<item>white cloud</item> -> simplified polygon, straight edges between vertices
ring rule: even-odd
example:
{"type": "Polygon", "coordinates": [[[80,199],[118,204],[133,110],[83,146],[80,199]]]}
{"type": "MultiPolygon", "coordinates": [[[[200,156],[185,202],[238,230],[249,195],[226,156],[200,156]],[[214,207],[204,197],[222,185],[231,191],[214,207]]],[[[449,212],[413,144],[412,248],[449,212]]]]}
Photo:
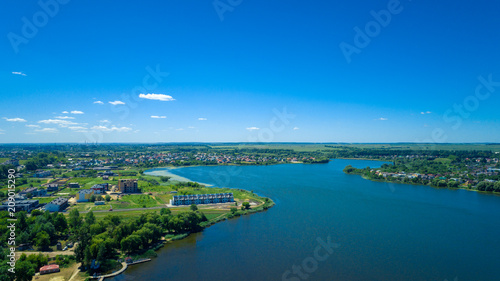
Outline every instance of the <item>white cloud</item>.
{"type": "Polygon", "coordinates": [[[98,121],[101,123],[112,123],[108,120],[105,119],[103,120],[98,121]]]}
{"type": "Polygon", "coordinates": [[[21,72],[12,72],[12,74],[16,75],[27,76],[25,73],[21,72]]]}
{"type": "Polygon", "coordinates": [[[44,129],[39,129],[35,130],[36,132],[51,133],[56,133],[59,131],[55,128],[42,128],[44,129]]]}
{"type": "Polygon", "coordinates": [[[46,120],[42,120],[38,121],[38,123],[49,124],[56,124],[62,127],[67,127],[71,125],[77,125],[77,123],[71,121],[56,119],[48,119],[46,120]]]}
{"type": "Polygon", "coordinates": [[[9,122],[28,122],[25,119],[21,118],[8,118],[4,117],[3,119],[4,119],[9,122]]]}
{"type": "Polygon", "coordinates": [[[72,113],[70,114],[84,114],[84,112],[75,110],[70,112],[72,113]]]}
{"type": "Polygon", "coordinates": [[[95,101],[92,103],[97,104],[105,104],[101,101],[95,101]]]}
{"type": "Polygon", "coordinates": [[[198,118],[199,121],[205,121],[208,119],[206,118],[198,118]]]}
{"type": "Polygon", "coordinates": [[[66,111],[61,112],[64,114],[68,114],[70,112],[66,111]]]}
{"type": "Polygon", "coordinates": [[[185,129],[181,128],[179,128],[175,130],[179,131],[183,131],[185,129]]]}
{"type": "Polygon", "coordinates": [[[147,94],[140,94],[139,97],[140,98],[152,100],[165,101],[171,101],[175,100],[172,96],[163,94],[153,94],[155,93],[149,94],[149,93],[147,94]]]}
{"type": "Polygon", "coordinates": [[[384,118],[382,117],[375,120],[384,121],[388,120],[388,118],[384,118]]]}
{"type": "Polygon", "coordinates": [[[54,118],[61,119],[76,119],[74,117],[66,116],[58,116],[54,118]]]}
{"type": "Polygon", "coordinates": [[[40,128],[40,126],[38,125],[26,125],[26,127],[33,128],[40,128]]]}
{"type": "Polygon", "coordinates": [[[68,127],[68,129],[77,131],[80,130],[87,130],[87,128],[82,126],[72,126],[68,127]]]}
{"type": "Polygon", "coordinates": [[[427,114],[431,114],[433,112],[427,111],[425,112],[424,112],[419,113],[423,115],[427,114]]]}
{"type": "Polygon", "coordinates": [[[124,105],[125,103],[121,101],[117,101],[119,100],[115,101],[110,101],[109,103],[113,105],[124,105]]]}
{"type": "Polygon", "coordinates": [[[195,129],[195,127],[191,126],[187,127],[190,129],[195,129]]]}
{"type": "Polygon", "coordinates": [[[293,130],[299,130],[299,127],[294,127],[293,130]]]}
{"type": "Polygon", "coordinates": [[[127,132],[132,130],[132,128],[124,127],[120,127],[112,126],[111,128],[105,127],[107,126],[103,126],[99,125],[101,126],[94,126],[90,129],[94,130],[98,130],[108,132],[127,132]]]}
{"type": "Polygon", "coordinates": [[[151,118],[156,119],[164,119],[167,117],[165,116],[151,116],[151,118]]]}
{"type": "Polygon", "coordinates": [[[249,128],[245,128],[250,131],[258,130],[261,128],[255,127],[247,127],[249,128]]]}

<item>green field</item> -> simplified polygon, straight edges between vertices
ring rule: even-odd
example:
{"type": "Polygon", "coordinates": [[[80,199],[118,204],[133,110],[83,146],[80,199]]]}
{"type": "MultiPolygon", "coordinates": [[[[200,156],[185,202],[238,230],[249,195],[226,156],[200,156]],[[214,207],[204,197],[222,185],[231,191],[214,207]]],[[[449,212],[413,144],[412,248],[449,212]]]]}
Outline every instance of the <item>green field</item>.
{"type": "Polygon", "coordinates": [[[500,152],[500,144],[493,144],[471,143],[458,144],[450,143],[452,144],[412,143],[343,143],[331,143],[319,144],[297,143],[272,143],[268,144],[236,144],[232,145],[228,144],[224,145],[212,145],[211,147],[215,149],[219,148],[224,149],[232,149],[239,148],[237,149],[250,148],[283,149],[289,149],[300,152],[309,152],[319,150],[335,150],[345,148],[362,148],[367,149],[374,148],[378,149],[401,150],[470,150],[493,151],[500,152]]]}

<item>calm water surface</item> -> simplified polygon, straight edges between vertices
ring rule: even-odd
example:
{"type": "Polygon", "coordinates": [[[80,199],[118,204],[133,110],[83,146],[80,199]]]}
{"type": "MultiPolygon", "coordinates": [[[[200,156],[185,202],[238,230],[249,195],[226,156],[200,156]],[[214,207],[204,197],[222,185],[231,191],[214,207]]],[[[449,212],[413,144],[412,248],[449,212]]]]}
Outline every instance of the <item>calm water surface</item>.
{"type": "Polygon", "coordinates": [[[371,280],[499,280],[500,243],[500,197],[461,190],[434,189],[429,187],[372,182],[355,175],[346,175],[341,171],[348,163],[358,168],[379,166],[384,162],[357,160],[334,160],[327,164],[306,165],[292,164],[266,166],[224,167],[193,167],[171,170],[174,174],[196,181],[215,185],[247,189],[273,199],[278,204],[268,211],[219,223],[187,238],[168,245],[158,252],[158,257],[151,262],[131,267],[122,275],[112,280],[371,280]],[[330,254],[319,247],[320,262],[314,254],[319,244],[318,239],[328,241],[328,236],[335,245],[330,254]]]}

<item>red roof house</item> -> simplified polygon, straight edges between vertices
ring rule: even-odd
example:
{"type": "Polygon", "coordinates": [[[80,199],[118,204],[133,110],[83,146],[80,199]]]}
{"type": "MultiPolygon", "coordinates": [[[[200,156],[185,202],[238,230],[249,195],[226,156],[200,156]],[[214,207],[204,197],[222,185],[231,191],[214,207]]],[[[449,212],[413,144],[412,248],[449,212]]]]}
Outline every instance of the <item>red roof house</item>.
{"type": "Polygon", "coordinates": [[[59,266],[60,265],[54,264],[49,264],[51,265],[47,265],[40,268],[40,274],[47,274],[51,273],[58,272],[60,271],[59,266]]]}

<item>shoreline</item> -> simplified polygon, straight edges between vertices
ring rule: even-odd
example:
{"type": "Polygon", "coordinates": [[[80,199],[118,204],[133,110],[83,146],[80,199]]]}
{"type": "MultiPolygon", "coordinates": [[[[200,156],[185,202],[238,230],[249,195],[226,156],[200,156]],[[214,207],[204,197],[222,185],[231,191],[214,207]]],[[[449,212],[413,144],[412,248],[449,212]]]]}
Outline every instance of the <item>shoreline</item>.
{"type": "Polygon", "coordinates": [[[419,183],[410,183],[391,181],[381,180],[368,178],[364,176],[361,174],[350,174],[343,172],[347,175],[354,175],[361,176],[363,179],[368,180],[374,182],[389,183],[405,185],[421,186],[426,187],[430,187],[434,189],[458,190],[463,190],[467,191],[476,192],[483,194],[493,195],[500,196],[500,192],[483,191],[479,190],[471,189],[460,187],[455,188],[443,187],[436,187],[431,185],[427,185],[419,183]]]}
{"type": "MultiPolygon", "coordinates": [[[[192,180],[175,174],[169,171],[175,169],[184,168],[186,167],[157,167],[159,168],[154,168],[143,171],[145,175],[154,176],[166,176],[170,177],[168,181],[189,182],[196,182],[192,180]]],[[[212,187],[215,186],[210,184],[199,182],[197,182],[198,183],[204,185],[208,187],[212,187]]],[[[200,166],[186,166],[189,167],[202,167],[200,166]]]]}

